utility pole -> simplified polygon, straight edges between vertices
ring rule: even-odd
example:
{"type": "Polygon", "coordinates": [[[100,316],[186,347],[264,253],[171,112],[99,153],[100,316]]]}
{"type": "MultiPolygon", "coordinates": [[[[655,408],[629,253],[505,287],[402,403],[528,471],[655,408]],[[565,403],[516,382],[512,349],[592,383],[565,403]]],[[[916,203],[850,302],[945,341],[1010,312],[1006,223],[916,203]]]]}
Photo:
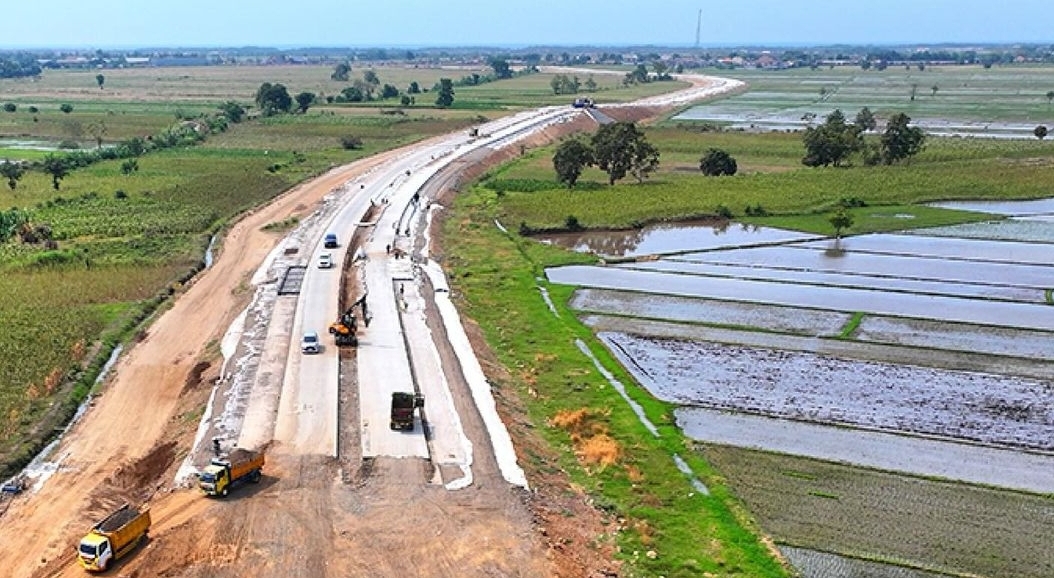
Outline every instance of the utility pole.
{"type": "Polygon", "coordinates": [[[701,33],[701,25],[702,9],[699,9],[697,19],[697,26],[695,38],[695,49],[699,49],[700,45],[701,33]]]}

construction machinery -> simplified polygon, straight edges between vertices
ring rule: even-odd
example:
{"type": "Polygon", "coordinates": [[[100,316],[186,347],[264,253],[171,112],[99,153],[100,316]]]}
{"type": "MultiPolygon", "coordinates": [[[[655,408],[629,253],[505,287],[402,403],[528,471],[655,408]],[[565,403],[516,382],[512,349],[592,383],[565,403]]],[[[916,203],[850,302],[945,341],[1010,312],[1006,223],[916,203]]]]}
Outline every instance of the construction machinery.
{"type": "Polygon", "coordinates": [[[392,395],[390,421],[390,428],[393,430],[414,430],[414,409],[424,407],[424,398],[421,394],[402,392],[394,392],[392,395]]]}
{"type": "Polygon", "coordinates": [[[357,330],[357,323],[358,319],[354,313],[355,307],[360,307],[363,320],[368,326],[368,320],[365,296],[363,296],[350,307],[341,314],[335,322],[330,325],[328,329],[329,333],[333,335],[337,346],[356,346],[358,343],[356,334],[357,330]]]}
{"type": "Polygon", "coordinates": [[[88,533],[81,540],[77,549],[79,562],[86,570],[104,572],[112,562],[121,558],[132,550],[146,537],[151,524],[149,509],[138,509],[126,504],[92,527],[88,533]]]}
{"type": "Polygon", "coordinates": [[[207,496],[227,496],[231,488],[246,482],[258,483],[262,476],[262,471],[265,461],[264,453],[238,448],[229,453],[226,458],[218,457],[212,459],[210,463],[199,475],[199,487],[207,496]]]}

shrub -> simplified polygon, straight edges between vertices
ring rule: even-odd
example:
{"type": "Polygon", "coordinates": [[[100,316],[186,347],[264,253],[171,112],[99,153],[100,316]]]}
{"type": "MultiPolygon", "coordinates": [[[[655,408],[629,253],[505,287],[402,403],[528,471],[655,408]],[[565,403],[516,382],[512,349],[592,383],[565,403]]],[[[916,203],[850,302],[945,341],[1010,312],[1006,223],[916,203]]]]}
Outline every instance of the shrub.
{"type": "Polygon", "coordinates": [[[342,147],[346,150],[355,150],[363,148],[363,141],[360,137],[348,135],[348,136],[341,137],[340,141],[342,147]]]}
{"type": "Polygon", "coordinates": [[[17,105],[13,103],[8,102],[3,105],[3,110],[6,112],[16,112],[17,108],[17,105]]]}

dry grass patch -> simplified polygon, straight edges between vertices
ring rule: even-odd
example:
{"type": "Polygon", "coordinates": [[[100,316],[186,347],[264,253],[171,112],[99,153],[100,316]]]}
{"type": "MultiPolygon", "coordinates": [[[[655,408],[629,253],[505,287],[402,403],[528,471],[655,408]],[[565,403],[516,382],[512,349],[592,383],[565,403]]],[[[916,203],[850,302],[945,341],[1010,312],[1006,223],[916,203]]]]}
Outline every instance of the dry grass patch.
{"type": "Polygon", "coordinates": [[[576,455],[588,472],[594,466],[598,472],[617,463],[622,452],[620,444],[608,434],[608,426],[600,419],[608,417],[606,413],[597,411],[587,408],[581,408],[574,410],[561,410],[550,420],[551,424],[568,432],[575,449],[576,455]]]}

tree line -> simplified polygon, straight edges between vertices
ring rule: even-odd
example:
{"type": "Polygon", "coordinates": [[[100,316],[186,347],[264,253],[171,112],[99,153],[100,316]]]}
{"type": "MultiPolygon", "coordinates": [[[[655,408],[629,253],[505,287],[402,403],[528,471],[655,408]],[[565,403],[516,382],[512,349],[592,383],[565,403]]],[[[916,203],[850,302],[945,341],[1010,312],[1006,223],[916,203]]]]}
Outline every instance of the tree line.
{"type": "Polygon", "coordinates": [[[864,107],[858,113],[852,123],[847,122],[845,115],[837,109],[827,116],[823,124],[805,129],[803,143],[806,151],[801,163],[809,167],[830,166],[841,166],[850,161],[858,153],[864,165],[871,166],[882,164],[891,165],[910,158],[922,151],[926,135],[921,128],[910,125],[911,118],[903,113],[895,113],[888,120],[884,131],[877,142],[865,138],[865,134],[877,129],[877,121],[869,108],[864,107]]]}

